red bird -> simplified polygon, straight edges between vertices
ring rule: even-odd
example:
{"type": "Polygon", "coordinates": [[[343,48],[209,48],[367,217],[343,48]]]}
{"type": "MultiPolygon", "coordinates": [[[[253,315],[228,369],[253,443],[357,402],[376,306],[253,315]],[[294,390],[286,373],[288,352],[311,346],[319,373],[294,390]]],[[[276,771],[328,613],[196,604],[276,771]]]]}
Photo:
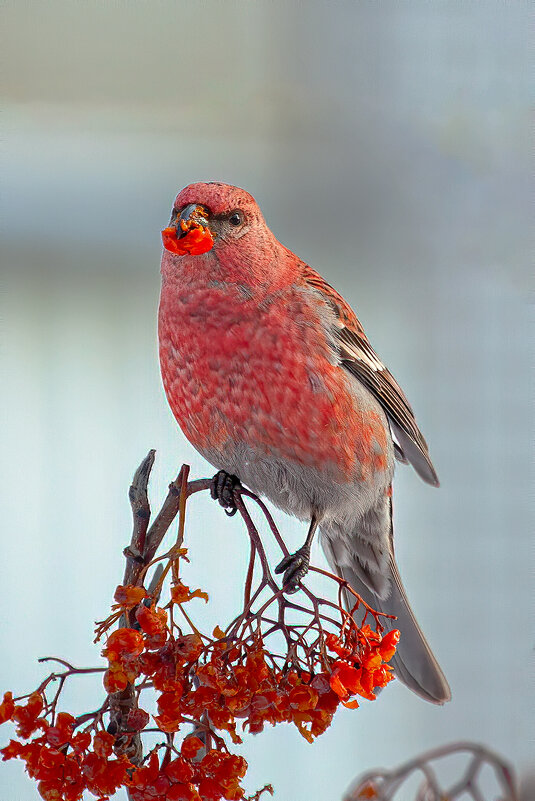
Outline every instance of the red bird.
{"type": "Polygon", "coordinates": [[[287,512],[311,523],[305,545],[278,566],[286,592],[295,592],[308,568],[311,542],[317,527],[329,564],[375,609],[396,616],[402,639],[392,663],[399,679],[423,698],[439,704],[450,699],[450,688],[420,629],[407,600],[394,557],[391,496],[395,457],[411,464],[427,483],[439,485],[425,442],[403,391],[371,347],[359,321],[347,303],[320,275],[275,239],[252,196],[243,190],[223,183],[196,183],[181,190],[174,203],[170,226],[163,231],[162,286],[159,312],[160,360],[164,386],[172,410],[186,437],[203,456],[220,471],[215,478],[214,494],[224,506],[232,506],[232,482],[237,479],[287,512]]]}

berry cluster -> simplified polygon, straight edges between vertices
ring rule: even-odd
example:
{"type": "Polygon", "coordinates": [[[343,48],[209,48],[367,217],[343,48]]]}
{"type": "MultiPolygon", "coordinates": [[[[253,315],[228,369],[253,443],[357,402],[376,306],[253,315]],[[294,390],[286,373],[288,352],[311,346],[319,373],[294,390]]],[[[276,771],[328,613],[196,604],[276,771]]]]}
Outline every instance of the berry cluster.
{"type": "Polygon", "coordinates": [[[180,221],[180,227],[183,234],[179,237],[177,236],[178,232],[177,228],[173,227],[165,228],[162,232],[162,240],[165,249],[176,255],[184,255],[186,254],[199,255],[208,251],[213,247],[213,236],[208,228],[192,220],[188,221],[180,221]]]}
{"type": "Polygon", "coordinates": [[[38,693],[33,693],[24,705],[15,705],[10,692],[6,693],[1,707],[0,721],[11,720],[18,723],[17,733],[20,738],[32,739],[27,745],[13,739],[1,752],[4,760],[18,757],[25,762],[28,774],[38,782],[38,790],[44,801],[78,801],[85,789],[102,800],[114,794],[120,787],[128,787],[132,801],[198,801],[202,799],[242,799],[244,794],[239,784],[248,766],[243,758],[217,749],[208,750],[199,762],[194,759],[205,744],[197,737],[191,735],[184,740],[176,758],[160,762],[156,750],[151,753],[146,765],[137,768],[124,756],[112,759],[115,737],[105,731],[97,731],[93,736],[87,731],[74,732],[75,718],[67,713],[57,713],[54,727],[40,715],[44,707],[43,697],[38,693]]]}
{"type": "MultiPolygon", "coordinates": [[[[236,726],[255,734],[262,731],[265,724],[292,723],[310,743],[327,729],[340,702],[351,707],[359,706],[353,696],[375,699],[374,689],[384,686],[392,677],[388,663],[400,634],[394,630],[383,636],[367,624],[360,628],[346,624],[338,634],[325,633],[324,646],[337,655],[333,661],[320,648],[315,653],[315,670],[306,670],[297,662],[281,669],[258,637],[252,644],[231,642],[218,628],[213,639],[207,642],[198,633],[175,633],[169,616],[173,605],[199,595],[179,582],[172,587],[169,610],[146,604],[147,592],[141,587],[119,586],[114,597],[123,610],[138,604],[134,614],[140,629],[122,627],[109,634],[103,653],[109,663],[103,679],[107,694],[116,693],[138,683],[156,690],[158,713],[154,718],[157,727],[168,736],[179,734],[186,724],[195,722],[203,737],[189,735],[183,739],[180,751],[167,749],[161,762],[156,751],[151,752],[147,764],[137,768],[123,755],[112,759],[115,737],[102,729],[76,731],[78,721],[70,714],[50,710],[43,692],[32,693],[24,704],[17,705],[7,692],[0,708],[0,722],[16,722],[18,738],[31,740],[26,745],[14,739],[1,751],[3,759],[22,758],[30,776],[39,782],[38,790],[45,801],[77,801],[86,789],[101,799],[113,794],[120,786],[128,787],[133,801],[224,799],[242,799],[245,793],[240,783],[247,768],[244,758],[229,753],[220,735],[227,731],[234,743],[242,742],[236,726]],[[209,739],[218,745],[207,749],[209,739]]],[[[138,706],[127,715],[127,731],[133,734],[147,728],[151,716],[138,706]]]]}
{"type": "MultiPolygon", "coordinates": [[[[239,745],[244,732],[259,734],[266,724],[292,723],[310,743],[329,727],[338,706],[358,707],[357,696],[374,701],[376,691],[393,679],[389,661],[395,652],[399,631],[384,633],[377,614],[364,605],[364,620],[360,626],[354,620],[355,609],[362,603],[341,578],[332,577],[338,589],[338,603],[314,596],[306,586],[301,589],[310,606],[290,600],[273,581],[260,541],[246,512],[242,512],[263,567],[258,586],[253,586],[254,558],[246,578],[243,610],[224,632],[218,625],[210,636],[198,630],[187,606],[194,598],[209,599],[202,590],[190,590],[180,578],[180,560],[188,558],[182,544],[183,522],[178,543],[165,557],[168,566],[145,589],[143,583],[156,558],[138,571],[136,581],[117,586],[110,616],[97,626],[97,639],[106,637],[102,654],[108,662],[105,668],[77,669],[63,660],[55,660],[67,669],[52,674],[31,694],[15,699],[7,692],[0,707],[0,723],[10,722],[16,726],[16,738],[0,751],[4,760],[20,758],[45,801],[78,801],[86,790],[102,801],[124,786],[133,801],[209,801],[246,799],[242,781],[248,765],[243,758],[230,750],[231,744],[239,745]],[[106,696],[100,709],[77,717],[57,709],[64,682],[74,674],[101,672],[106,696]],[[160,740],[143,758],[143,736],[148,733],[160,735],[160,740]],[[356,608],[347,613],[342,604],[343,593],[352,597],[356,608]],[[171,578],[167,603],[161,604],[166,575],[171,578]],[[149,706],[151,693],[158,710],[152,717],[143,707],[149,706]],[[59,690],[50,698],[49,685],[59,679],[59,690]],[[288,609],[293,613],[292,623],[286,620],[288,609]]],[[[269,786],[249,797],[256,801],[269,786]]]]}
{"type": "Polygon", "coordinates": [[[387,664],[394,655],[400,636],[399,630],[394,629],[383,635],[371,628],[369,624],[365,624],[359,629],[355,627],[346,628],[342,640],[329,632],[325,638],[327,648],[337,654],[339,658],[333,663],[330,679],[330,685],[345,705],[355,709],[359,702],[349,700],[351,695],[357,694],[369,700],[376,700],[375,689],[384,687],[393,678],[391,666],[387,664]]]}
{"type": "Polygon", "coordinates": [[[0,722],[10,720],[17,724],[16,733],[20,739],[31,740],[25,744],[13,739],[1,752],[4,760],[18,758],[24,761],[28,775],[38,782],[38,790],[44,801],[78,801],[86,789],[101,799],[114,794],[119,787],[124,786],[130,781],[128,769],[132,767],[126,757],[111,758],[115,738],[104,730],[97,731],[93,736],[87,731],[75,731],[76,719],[71,715],[62,711],[55,715],[53,723],[41,714],[46,710],[46,700],[40,692],[33,692],[24,704],[14,704],[11,693],[6,693],[0,709],[0,722]]]}

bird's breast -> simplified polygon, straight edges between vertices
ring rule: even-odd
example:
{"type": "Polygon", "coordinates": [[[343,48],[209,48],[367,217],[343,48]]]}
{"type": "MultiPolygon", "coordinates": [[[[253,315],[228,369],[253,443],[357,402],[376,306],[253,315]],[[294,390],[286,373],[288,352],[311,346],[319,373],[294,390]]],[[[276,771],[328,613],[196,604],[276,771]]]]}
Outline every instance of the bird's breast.
{"type": "Polygon", "coordinates": [[[295,291],[265,296],[260,300],[240,286],[180,286],[163,284],[159,316],[160,357],[163,382],[171,408],[185,434],[195,447],[205,453],[228,453],[239,446],[253,448],[264,458],[281,458],[307,467],[324,469],[341,480],[365,479],[372,473],[386,469],[388,450],[386,421],[377,401],[338,365],[328,333],[328,324],[315,300],[295,291]]]}

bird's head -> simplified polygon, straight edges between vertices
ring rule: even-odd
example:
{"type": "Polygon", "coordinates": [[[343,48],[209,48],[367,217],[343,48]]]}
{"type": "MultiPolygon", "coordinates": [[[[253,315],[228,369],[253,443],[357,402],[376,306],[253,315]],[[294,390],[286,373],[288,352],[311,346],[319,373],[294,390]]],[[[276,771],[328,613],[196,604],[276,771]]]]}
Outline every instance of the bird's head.
{"type": "Polygon", "coordinates": [[[192,269],[206,267],[223,269],[227,280],[267,283],[281,277],[282,255],[286,250],[275,238],[265,223],[263,216],[254,198],[244,190],[224,183],[213,182],[190,184],[179,193],[174,202],[169,226],[162,231],[164,258],[162,264],[169,273],[177,263],[177,257],[183,257],[185,266],[192,269]]]}

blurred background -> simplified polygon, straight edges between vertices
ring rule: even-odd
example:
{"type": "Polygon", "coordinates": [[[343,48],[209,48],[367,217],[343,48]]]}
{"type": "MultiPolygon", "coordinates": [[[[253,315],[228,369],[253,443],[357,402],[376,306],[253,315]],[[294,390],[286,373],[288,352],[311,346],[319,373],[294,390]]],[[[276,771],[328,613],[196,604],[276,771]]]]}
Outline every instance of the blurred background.
{"type": "MultiPolygon", "coordinates": [[[[453,701],[442,709],[426,704],[396,682],[375,703],[340,712],[329,731],[310,747],[293,727],[281,727],[245,741],[242,752],[251,763],[246,784],[252,791],[271,780],[282,801],[336,801],[357,773],[378,766],[390,767],[429,747],[460,738],[481,741],[509,758],[520,774],[528,768],[533,746],[533,546],[529,514],[528,253],[528,4],[491,2],[177,2],[49,2],[3,3],[3,147],[2,516],[0,687],[21,694],[36,686],[46,671],[36,658],[56,654],[82,667],[96,663],[100,648],[91,644],[93,621],[104,617],[123,570],[122,549],[131,537],[127,491],[133,472],[150,447],[158,449],[151,489],[155,506],[183,461],[191,464],[193,478],[212,472],[181,435],[162,394],[157,358],[156,325],[161,237],[175,193],[193,180],[221,180],[244,187],[255,196],[277,238],[322,272],[355,308],[375,348],[402,384],[418,415],[443,485],[436,492],[408,469],[398,469],[395,491],[397,553],[412,604],[452,686],[453,701]]],[[[213,604],[197,608],[201,620],[226,625],[238,606],[247,555],[244,531],[204,496],[190,503],[188,581],[209,591],[213,604]]],[[[1,765],[6,800],[29,801],[38,795],[19,762],[1,765]]],[[[86,711],[100,697],[100,682],[81,677],[64,699],[75,712],[86,711]]],[[[304,526],[280,514],[276,517],[291,547],[301,543],[304,526]]]]}

